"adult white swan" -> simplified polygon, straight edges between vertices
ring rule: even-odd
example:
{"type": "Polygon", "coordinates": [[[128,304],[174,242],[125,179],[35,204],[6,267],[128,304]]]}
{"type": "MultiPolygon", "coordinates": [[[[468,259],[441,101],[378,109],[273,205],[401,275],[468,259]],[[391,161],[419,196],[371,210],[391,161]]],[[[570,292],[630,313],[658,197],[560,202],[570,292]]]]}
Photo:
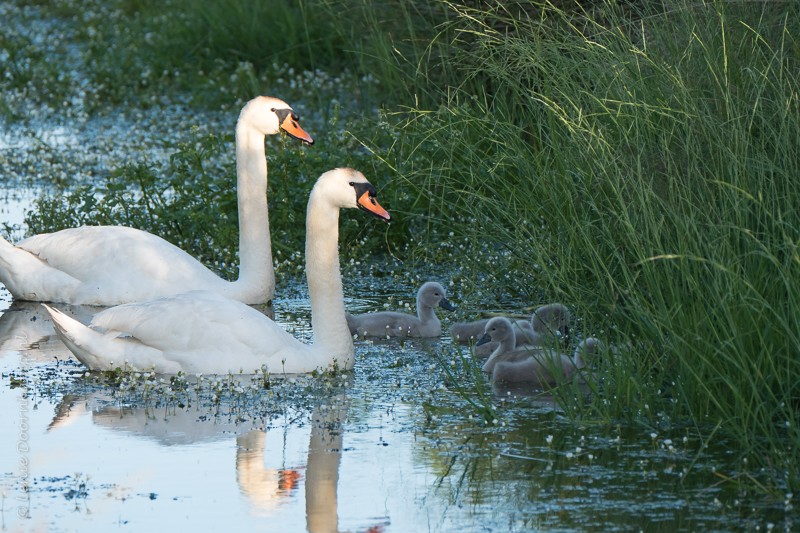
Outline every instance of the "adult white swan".
{"type": "Polygon", "coordinates": [[[170,374],[180,372],[214,374],[233,372],[253,373],[265,364],[270,373],[303,373],[329,368],[350,369],[353,365],[353,341],[346,322],[338,249],[338,221],[340,208],[361,208],[385,220],[391,217],[375,200],[375,190],[362,174],[354,169],[343,168],[326,172],[318,179],[309,197],[306,224],[306,270],[312,314],[313,344],[307,345],[299,341],[263,314],[242,303],[208,291],[194,291],[170,297],[109,308],[95,315],[89,327],[46,305],[59,336],[80,361],[92,370],[108,370],[125,365],[132,368],[170,374]]]}
{"type": "Polygon", "coordinates": [[[268,219],[267,194],[267,164],[265,150],[265,137],[282,131],[311,145],[314,141],[299,125],[297,116],[289,105],[276,98],[261,96],[249,101],[241,111],[236,128],[237,190],[238,197],[240,267],[238,280],[231,282],[222,279],[186,252],[155,235],[133,228],[117,226],[85,226],[27,238],[13,245],[0,237],[0,280],[16,299],[77,304],[110,305],[146,300],[197,289],[209,290],[246,303],[264,303],[272,298],[275,284],[268,219]]]}

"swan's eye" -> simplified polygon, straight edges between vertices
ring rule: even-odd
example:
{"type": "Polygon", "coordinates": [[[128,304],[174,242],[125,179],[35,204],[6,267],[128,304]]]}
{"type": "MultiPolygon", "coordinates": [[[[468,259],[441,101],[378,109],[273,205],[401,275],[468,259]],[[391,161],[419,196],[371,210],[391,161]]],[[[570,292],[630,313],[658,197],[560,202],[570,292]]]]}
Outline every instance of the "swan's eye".
{"type": "Polygon", "coordinates": [[[350,182],[349,183],[350,186],[355,186],[355,182],[352,181],[350,182]]]}
{"type": "Polygon", "coordinates": [[[276,112],[276,108],[271,108],[271,112],[276,112]]]}

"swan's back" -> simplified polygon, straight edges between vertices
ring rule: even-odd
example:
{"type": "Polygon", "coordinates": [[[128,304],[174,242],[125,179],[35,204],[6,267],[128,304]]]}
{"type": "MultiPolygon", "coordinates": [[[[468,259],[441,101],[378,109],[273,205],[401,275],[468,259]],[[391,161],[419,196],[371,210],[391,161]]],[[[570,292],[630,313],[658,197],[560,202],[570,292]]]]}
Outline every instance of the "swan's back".
{"type": "Polygon", "coordinates": [[[278,346],[299,343],[294,337],[262,313],[249,306],[210,291],[190,291],[177,295],[144,302],[121,305],[99,312],[92,321],[92,328],[107,331],[117,331],[136,338],[149,346],[172,353],[202,349],[209,351],[216,349],[233,353],[238,351],[267,352],[278,346]]]}
{"type": "Polygon", "coordinates": [[[529,351],[527,357],[507,357],[497,360],[492,372],[492,381],[519,382],[529,382],[537,386],[554,385],[572,376],[577,369],[573,359],[555,349],[537,348],[529,351]]]}
{"type": "Polygon", "coordinates": [[[575,349],[573,356],[576,366],[579,369],[585,368],[587,365],[586,359],[590,359],[598,354],[602,350],[605,348],[604,343],[596,337],[588,337],[581,341],[575,349]]]}
{"type": "Polygon", "coordinates": [[[542,373],[542,366],[540,362],[532,357],[518,361],[500,361],[495,365],[491,374],[491,380],[494,382],[503,382],[512,383],[529,382],[536,385],[541,385],[540,377],[542,373]]]}
{"type": "Polygon", "coordinates": [[[531,359],[542,351],[541,347],[524,346],[508,351],[497,353],[499,345],[482,366],[482,370],[488,374],[492,374],[499,363],[517,363],[531,359]]]}
{"type": "Polygon", "coordinates": [[[191,291],[176,296],[114,307],[98,313],[92,321],[92,328],[132,337],[143,344],[162,351],[164,358],[179,364],[187,373],[198,367],[203,373],[253,372],[266,362],[271,372],[281,372],[281,360],[298,350],[305,352],[309,347],[300,342],[269,318],[252,307],[208,291],[191,291]],[[233,360],[238,367],[231,368],[233,360]]]}
{"type": "Polygon", "coordinates": [[[572,378],[587,366],[584,358],[593,356],[603,349],[603,342],[594,337],[588,337],[579,343],[571,358],[557,349],[551,348],[538,347],[528,351],[526,357],[523,349],[505,353],[494,359],[494,365],[486,371],[491,373],[492,381],[513,382],[528,382],[536,386],[554,385],[572,378]]]}
{"type": "MultiPolygon", "coordinates": [[[[226,283],[189,254],[160,237],[137,229],[120,226],[85,226],[30,237],[19,242],[15,247],[28,251],[47,263],[52,270],[71,276],[81,282],[91,279],[91,283],[82,283],[77,294],[68,299],[78,303],[111,305],[125,302],[146,300],[158,295],[175,294],[197,288],[201,284],[209,288],[222,287],[226,283]]],[[[60,301],[65,299],[61,293],[37,298],[41,300],[60,301]]],[[[35,275],[49,275],[47,269],[35,275]]]]}
{"type": "Polygon", "coordinates": [[[464,344],[475,341],[483,334],[486,324],[490,319],[482,319],[477,321],[458,323],[452,324],[449,328],[449,333],[453,341],[464,344]]]}

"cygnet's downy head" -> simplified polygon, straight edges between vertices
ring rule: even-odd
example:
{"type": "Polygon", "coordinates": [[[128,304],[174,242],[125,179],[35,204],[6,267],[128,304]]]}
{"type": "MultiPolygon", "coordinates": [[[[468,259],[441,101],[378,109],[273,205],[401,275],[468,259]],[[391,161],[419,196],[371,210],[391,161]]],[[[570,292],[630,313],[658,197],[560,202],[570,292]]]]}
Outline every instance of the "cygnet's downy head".
{"type": "Polygon", "coordinates": [[[566,306],[560,303],[550,303],[538,307],[533,313],[531,317],[531,325],[535,333],[540,336],[554,337],[566,342],[570,334],[569,330],[570,312],[566,306]]]}
{"type": "Polygon", "coordinates": [[[506,317],[496,317],[489,320],[485,326],[483,335],[476,341],[476,346],[478,346],[492,342],[502,343],[503,341],[510,340],[512,341],[512,346],[515,339],[515,335],[512,323],[506,317]]]}
{"type": "Polygon", "coordinates": [[[426,282],[419,289],[417,297],[417,302],[418,308],[423,306],[431,308],[440,307],[446,310],[451,311],[455,310],[454,306],[448,301],[446,291],[440,283],[434,282],[426,282]]]}

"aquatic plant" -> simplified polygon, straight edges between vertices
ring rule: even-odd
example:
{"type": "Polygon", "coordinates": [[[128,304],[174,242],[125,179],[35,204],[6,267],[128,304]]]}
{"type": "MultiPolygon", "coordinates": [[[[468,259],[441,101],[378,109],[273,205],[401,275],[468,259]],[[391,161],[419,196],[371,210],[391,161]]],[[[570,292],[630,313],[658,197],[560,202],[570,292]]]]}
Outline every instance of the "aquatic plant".
{"type": "Polygon", "coordinates": [[[466,351],[455,349],[449,352],[435,352],[434,355],[443,374],[447,378],[442,385],[456,392],[479,417],[487,424],[491,425],[496,424],[498,414],[494,396],[483,375],[480,363],[466,351]]]}
{"type": "Polygon", "coordinates": [[[516,17],[505,11],[455,7],[470,46],[453,47],[454,62],[463,67],[466,80],[434,109],[421,108],[397,115],[397,141],[387,149],[364,140],[417,198],[415,206],[431,222],[428,243],[448,230],[503,252],[483,268],[502,284],[501,272],[519,273],[510,287],[523,299],[537,302],[541,292],[574,308],[586,331],[618,346],[598,367],[602,378],[592,409],[604,419],[644,420],[661,423],[689,419],[700,426],[721,420],[724,431],[737,437],[745,454],[799,471],[784,449],[800,437],[796,410],[799,340],[797,231],[799,194],[790,184],[798,171],[797,142],[800,120],[796,5],[787,12],[774,6],[722,3],[684,6],[668,13],[646,10],[633,14],[608,9],[600,19],[549,7],[546,18],[516,17]]]}

